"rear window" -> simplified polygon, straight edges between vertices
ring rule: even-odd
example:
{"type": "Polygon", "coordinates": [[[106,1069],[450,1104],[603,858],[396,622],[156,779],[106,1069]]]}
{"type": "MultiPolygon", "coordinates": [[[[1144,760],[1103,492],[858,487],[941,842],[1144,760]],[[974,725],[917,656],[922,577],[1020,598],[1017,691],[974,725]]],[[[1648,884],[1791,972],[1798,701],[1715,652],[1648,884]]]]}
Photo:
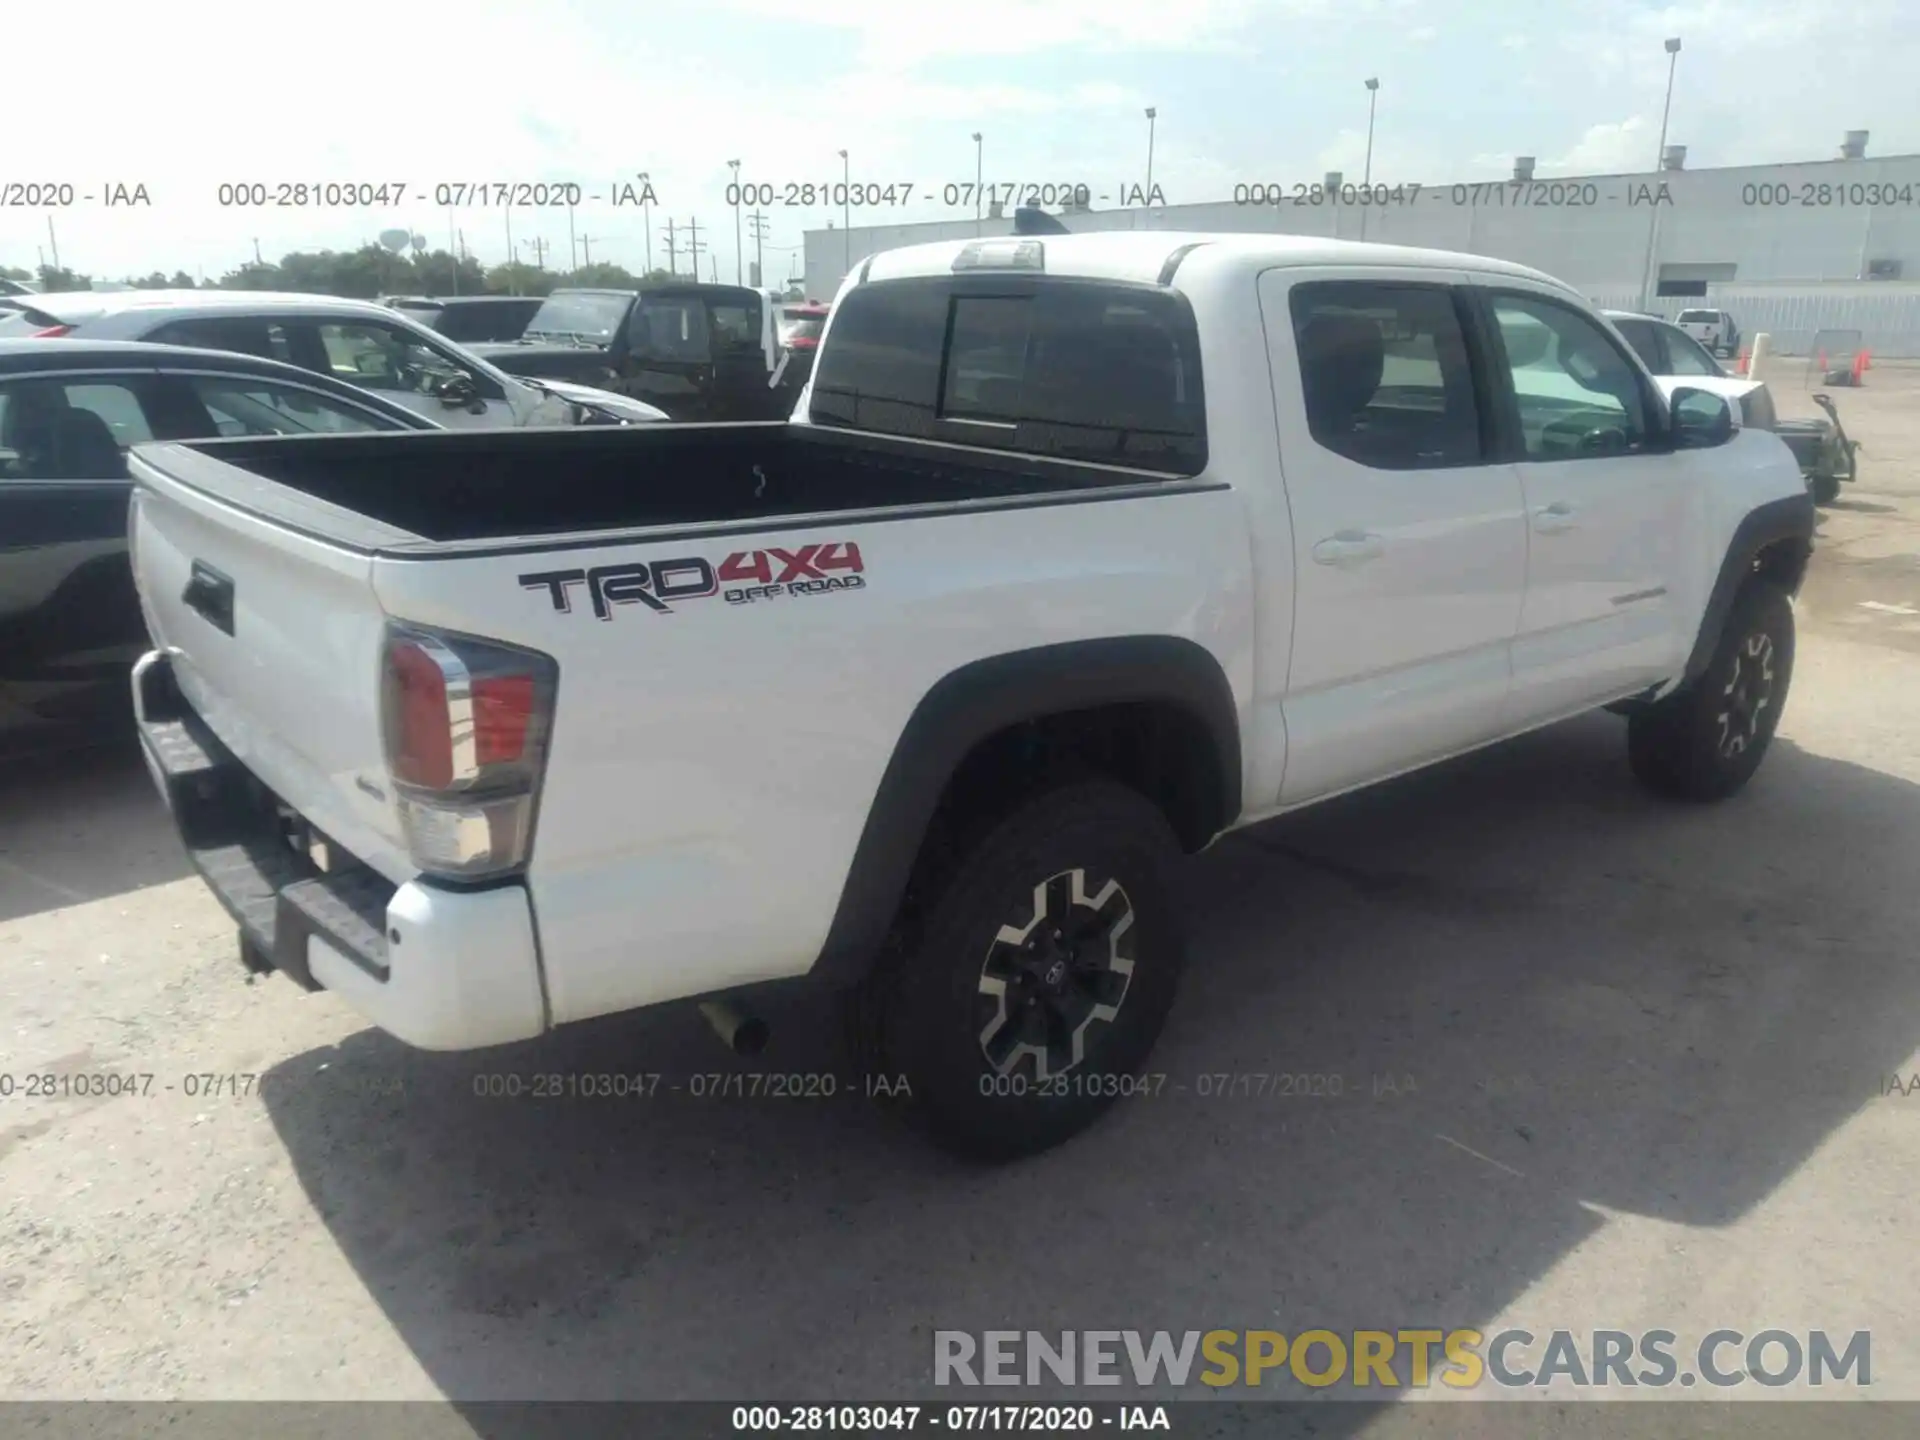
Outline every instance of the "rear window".
{"type": "Polygon", "coordinates": [[[857,287],[837,306],[833,344],[823,349],[808,412],[815,423],[1176,474],[1193,476],[1205,468],[1207,452],[1198,340],[1191,311],[1182,297],[1153,287],[1059,279],[966,277],[885,281],[857,287]]]}
{"type": "Polygon", "coordinates": [[[61,323],[54,317],[33,309],[23,306],[0,303],[0,338],[16,338],[29,337],[41,330],[55,327],[61,323]]]}
{"type": "Polygon", "coordinates": [[[1615,319],[1612,324],[1653,374],[1661,374],[1666,363],[1651,323],[1643,320],[1615,319]]]}
{"type": "Polygon", "coordinates": [[[1678,323],[1717,323],[1721,317],[1718,311],[1704,309],[1690,309],[1679,312],[1678,323]]]}
{"type": "Polygon", "coordinates": [[[790,345],[797,341],[818,341],[825,328],[826,315],[820,312],[787,310],[783,312],[779,322],[779,338],[782,345],[790,345]]]}

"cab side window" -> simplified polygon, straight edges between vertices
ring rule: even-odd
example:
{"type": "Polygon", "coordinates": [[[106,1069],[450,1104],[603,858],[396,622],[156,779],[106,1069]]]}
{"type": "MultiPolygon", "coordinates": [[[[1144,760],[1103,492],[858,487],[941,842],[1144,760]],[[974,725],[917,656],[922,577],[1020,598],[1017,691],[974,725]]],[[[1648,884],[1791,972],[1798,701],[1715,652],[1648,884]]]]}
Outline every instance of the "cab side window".
{"type": "Polygon", "coordinates": [[[1365,281],[1306,282],[1291,289],[1289,301],[1309,430],[1319,446],[1373,469],[1414,470],[1480,464],[1484,457],[1481,419],[1463,332],[1450,287],[1365,281]]]}
{"type": "Polygon", "coordinates": [[[1595,321],[1572,308],[1547,299],[1508,293],[1494,295],[1492,304],[1503,365],[1509,374],[1527,460],[1554,461],[1638,454],[1648,450],[1653,440],[1649,403],[1638,373],[1612,338],[1595,321]]]}

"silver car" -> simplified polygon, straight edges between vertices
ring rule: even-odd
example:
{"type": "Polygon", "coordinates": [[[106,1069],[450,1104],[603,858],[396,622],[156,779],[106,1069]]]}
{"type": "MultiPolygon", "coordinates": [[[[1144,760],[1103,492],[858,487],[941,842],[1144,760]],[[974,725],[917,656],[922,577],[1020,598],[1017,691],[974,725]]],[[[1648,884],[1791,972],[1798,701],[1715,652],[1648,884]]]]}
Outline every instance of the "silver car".
{"type": "Polygon", "coordinates": [[[289,363],[367,389],[451,429],[654,422],[668,418],[659,408],[585,385],[511,376],[392,307],[366,301],[290,293],[201,290],[126,290],[17,295],[0,299],[0,339],[31,337],[142,341],[236,352],[289,363]]]}

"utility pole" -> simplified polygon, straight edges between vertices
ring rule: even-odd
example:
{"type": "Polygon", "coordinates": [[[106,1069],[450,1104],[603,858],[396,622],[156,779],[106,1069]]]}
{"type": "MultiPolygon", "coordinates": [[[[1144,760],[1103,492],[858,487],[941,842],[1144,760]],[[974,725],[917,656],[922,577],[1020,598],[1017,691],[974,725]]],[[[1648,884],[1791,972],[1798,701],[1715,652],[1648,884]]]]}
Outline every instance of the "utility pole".
{"type": "Polygon", "coordinates": [[[581,258],[583,267],[590,267],[592,264],[590,248],[593,236],[581,235],[579,239],[582,253],[581,258]]]}
{"type": "Polygon", "coordinates": [[[263,261],[258,237],[253,237],[252,241],[256,266],[263,266],[263,261]]]}
{"type": "Polygon", "coordinates": [[[674,219],[669,216],[666,226],[666,240],[668,252],[670,275],[678,276],[677,259],[678,252],[674,219]]]}
{"type": "Polygon", "coordinates": [[[570,250],[569,255],[569,273],[579,268],[579,258],[575,227],[575,207],[570,201],[568,207],[569,237],[570,250]]]}
{"type": "Polygon", "coordinates": [[[545,270],[545,263],[546,243],[543,238],[537,237],[531,242],[536,256],[535,264],[537,269],[545,270]]]}
{"type": "MultiPolygon", "coordinates": [[[[652,237],[650,215],[650,201],[643,199],[642,203],[643,215],[643,234],[645,238],[645,261],[646,273],[650,274],[653,268],[651,256],[651,241],[652,237]]],[[[650,172],[637,172],[637,178],[643,183],[643,195],[650,193],[650,172]]]]}
{"type": "Polygon", "coordinates": [[[736,286],[744,283],[742,272],[744,267],[743,246],[741,231],[741,199],[739,185],[739,180],[741,161],[736,159],[727,162],[733,172],[733,204],[736,222],[736,286]]]}
{"type": "Polygon", "coordinates": [[[698,260],[700,251],[709,247],[698,240],[698,228],[697,217],[689,220],[687,226],[689,238],[686,245],[690,258],[690,276],[696,283],[698,279],[698,260]]]}
{"type": "Polygon", "coordinates": [[[1143,199],[1143,205],[1151,205],[1152,182],[1155,130],[1157,118],[1157,107],[1147,107],[1144,113],[1149,122],[1149,134],[1147,152],[1146,181],[1146,193],[1143,199]]]}
{"type": "Polygon", "coordinates": [[[757,210],[750,215],[751,233],[756,242],[755,285],[764,286],[766,282],[763,257],[763,243],[768,236],[767,217],[764,212],[757,210]]]}
{"type": "MultiPolygon", "coordinates": [[[[1669,70],[1655,170],[1656,182],[1665,165],[1668,127],[1678,54],[1683,46],[1680,36],[1665,39],[1664,48],[1669,57],[1669,70]]],[[[1643,311],[1649,311],[1657,285],[1654,280],[1654,258],[1660,218],[1660,207],[1655,204],[1650,207],[1646,252],[1644,261],[1641,291],[1643,311]]]]}
{"type": "Polygon", "coordinates": [[[507,272],[509,279],[509,294],[518,295],[516,272],[518,259],[511,232],[511,207],[503,207],[503,214],[506,231],[507,257],[507,272]]]}
{"type": "Polygon", "coordinates": [[[976,237],[981,233],[983,178],[983,137],[981,132],[972,132],[972,138],[976,147],[976,237]]]}
{"type": "Polygon", "coordinates": [[[1368,216],[1371,200],[1370,183],[1377,97],[1379,82],[1377,78],[1367,78],[1364,83],[1369,93],[1369,115],[1363,183],[1364,193],[1361,216],[1361,239],[1366,240],[1368,216]]]}

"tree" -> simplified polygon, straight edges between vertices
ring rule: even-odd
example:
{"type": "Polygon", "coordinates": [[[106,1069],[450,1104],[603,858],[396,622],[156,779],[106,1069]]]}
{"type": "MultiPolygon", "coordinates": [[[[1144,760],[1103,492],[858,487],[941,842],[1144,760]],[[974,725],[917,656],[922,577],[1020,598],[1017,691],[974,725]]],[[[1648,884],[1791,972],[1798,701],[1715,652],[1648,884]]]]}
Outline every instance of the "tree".
{"type": "Polygon", "coordinates": [[[91,277],[78,274],[69,268],[43,265],[39,269],[39,282],[43,292],[54,293],[92,289],[91,277]]]}
{"type": "Polygon", "coordinates": [[[565,287],[573,288],[638,289],[644,282],[619,265],[606,262],[596,262],[578,267],[564,278],[565,287]]]}
{"type": "Polygon", "coordinates": [[[493,293],[532,296],[545,296],[560,284],[560,277],[551,272],[520,262],[493,267],[486,274],[486,291],[493,293]]]}
{"type": "Polygon", "coordinates": [[[5,279],[17,281],[30,281],[34,278],[33,272],[24,267],[6,266],[0,264],[0,279],[5,279]]]}

